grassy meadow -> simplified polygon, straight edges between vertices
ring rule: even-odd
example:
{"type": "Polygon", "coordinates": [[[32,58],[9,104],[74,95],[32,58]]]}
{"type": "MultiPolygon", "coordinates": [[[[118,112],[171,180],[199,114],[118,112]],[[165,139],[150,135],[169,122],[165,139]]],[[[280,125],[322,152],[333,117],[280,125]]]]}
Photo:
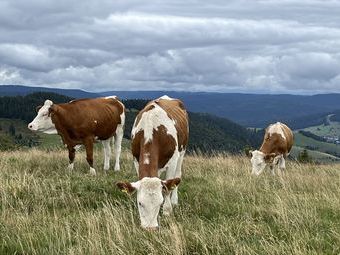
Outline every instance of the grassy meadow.
{"type": "Polygon", "coordinates": [[[340,154],[340,145],[331,143],[329,143],[318,141],[309,137],[305,136],[300,133],[294,133],[294,142],[295,146],[301,147],[305,148],[306,146],[313,147],[314,147],[316,151],[322,152],[328,154],[332,153],[335,155],[336,155],[340,154]]]}
{"type": "Polygon", "coordinates": [[[314,126],[307,128],[303,129],[306,131],[309,131],[319,136],[340,136],[340,122],[331,122],[330,125],[324,125],[314,126]]]}
{"type": "Polygon", "coordinates": [[[154,232],[148,232],[140,229],[135,197],[120,192],[114,185],[114,181],[125,180],[136,181],[136,175],[129,152],[125,150],[122,156],[122,171],[115,173],[111,170],[108,174],[102,172],[102,150],[96,151],[95,157],[97,177],[89,176],[84,152],[77,154],[75,168],[71,174],[67,169],[67,154],[66,150],[45,151],[36,149],[27,151],[0,152],[0,254],[340,254],[340,165],[313,165],[288,162],[285,177],[273,176],[267,171],[259,177],[251,177],[249,160],[243,157],[218,155],[208,158],[201,155],[187,156],[184,162],[182,182],[179,187],[180,206],[175,208],[173,217],[160,216],[161,230],[154,232]]]}
{"type": "Polygon", "coordinates": [[[296,159],[297,159],[300,153],[304,150],[306,150],[309,156],[315,162],[322,163],[320,164],[325,164],[340,163],[340,158],[333,155],[318,151],[305,149],[305,148],[297,146],[293,146],[292,151],[291,149],[290,156],[291,156],[296,159]]]}

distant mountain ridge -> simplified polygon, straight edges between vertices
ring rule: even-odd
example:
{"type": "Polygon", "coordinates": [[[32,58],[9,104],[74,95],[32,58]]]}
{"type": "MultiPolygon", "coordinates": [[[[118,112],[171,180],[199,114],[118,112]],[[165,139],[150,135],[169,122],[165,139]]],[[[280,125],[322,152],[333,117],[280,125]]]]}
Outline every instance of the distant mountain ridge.
{"type": "Polygon", "coordinates": [[[34,87],[18,85],[0,85],[0,96],[24,96],[37,92],[43,92],[54,93],[74,98],[91,98],[100,96],[100,94],[88,92],[78,89],[60,89],[56,88],[40,87],[34,87]]]}
{"type": "MultiPolygon", "coordinates": [[[[195,113],[189,112],[190,136],[189,151],[213,152],[217,151],[222,152],[236,153],[243,152],[244,148],[253,147],[258,147],[262,139],[263,135],[262,131],[254,131],[248,130],[240,125],[226,119],[206,114],[195,113]]],[[[22,120],[25,127],[28,123],[33,120],[36,115],[35,106],[42,105],[47,98],[56,103],[60,103],[69,102],[72,98],[54,93],[44,92],[37,92],[26,96],[4,97],[0,97],[0,118],[14,120],[22,120]]],[[[129,99],[123,101],[127,109],[126,114],[126,127],[124,133],[125,138],[129,139],[131,135],[131,129],[138,111],[142,109],[146,104],[147,100],[135,100],[129,99]]],[[[1,139],[1,132],[0,135],[0,151],[1,145],[7,139],[1,139]]],[[[35,143],[28,140],[29,144],[35,143]]]]}
{"type": "MultiPolygon", "coordinates": [[[[37,87],[31,87],[15,85],[2,85],[0,88],[0,96],[8,96],[25,95],[39,91],[56,93],[75,98],[86,98],[115,95],[123,99],[151,99],[156,98],[165,94],[169,96],[182,99],[189,111],[207,113],[226,118],[244,126],[251,127],[265,127],[269,124],[278,121],[300,120],[309,116],[333,112],[340,109],[340,94],[323,94],[310,96],[281,94],[282,95],[226,93],[194,92],[156,91],[111,91],[95,93],[74,89],[64,89],[37,87]]],[[[296,126],[304,126],[301,123],[296,126]]]]}

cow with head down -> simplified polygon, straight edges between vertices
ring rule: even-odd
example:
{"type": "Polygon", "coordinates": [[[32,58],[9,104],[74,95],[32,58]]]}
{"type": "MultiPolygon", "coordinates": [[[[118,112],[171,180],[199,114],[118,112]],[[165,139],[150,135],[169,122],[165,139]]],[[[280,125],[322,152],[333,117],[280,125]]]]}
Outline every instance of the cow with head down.
{"type": "Polygon", "coordinates": [[[252,174],[260,175],[267,165],[271,168],[273,174],[275,174],[275,167],[281,170],[285,170],[285,159],[289,154],[293,145],[293,133],[288,126],[282,123],[278,122],[268,126],[265,132],[264,139],[260,149],[259,150],[251,151],[249,153],[251,157],[252,170],[252,174]]]}
{"type": "Polygon", "coordinates": [[[111,151],[111,143],[114,142],[116,160],[114,169],[117,171],[121,169],[119,164],[125,119],[125,106],[114,96],[104,98],[86,99],[75,100],[62,104],[55,104],[50,100],[46,100],[43,106],[37,107],[38,114],[33,121],[28,124],[28,128],[33,131],[38,131],[49,134],[59,134],[63,142],[68,149],[69,155],[69,164],[68,168],[72,171],[74,164],[76,146],[80,145],[84,145],[86,150],[87,161],[90,166],[90,174],[94,175],[96,172],[93,166],[93,144],[97,141],[101,141],[104,149],[104,170],[109,170],[111,151]]]}
{"type": "Polygon", "coordinates": [[[188,121],[188,116],[183,104],[180,100],[169,98],[167,95],[148,103],[145,107],[137,116],[134,123],[132,131],[132,151],[135,166],[139,179],[137,182],[120,182],[116,185],[123,191],[129,193],[137,192],[137,203],[142,228],[153,230],[159,228],[158,217],[161,206],[163,205],[163,214],[168,215],[172,212],[172,205],[178,205],[178,200],[177,187],[181,180],[181,168],[188,141],[189,132],[188,121]],[[159,177],[164,170],[166,174],[165,180],[161,180],[159,177]]]}

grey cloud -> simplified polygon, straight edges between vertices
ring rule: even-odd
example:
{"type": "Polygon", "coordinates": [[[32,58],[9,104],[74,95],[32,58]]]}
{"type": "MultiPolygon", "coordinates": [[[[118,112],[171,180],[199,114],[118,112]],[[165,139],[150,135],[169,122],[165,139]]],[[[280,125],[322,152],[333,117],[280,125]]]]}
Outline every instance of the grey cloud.
{"type": "Polygon", "coordinates": [[[285,93],[340,92],[340,60],[339,56],[340,40],[339,15],[340,1],[294,0],[276,1],[272,0],[206,1],[160,1],[111,1],[107,0],[95,1],[85,0],[81,2],[75,1],[12,0],[0,2],[0,84],[18,83],[22,84],[81,88],[91,90],[159,89],[256,92],[285,93]]]}

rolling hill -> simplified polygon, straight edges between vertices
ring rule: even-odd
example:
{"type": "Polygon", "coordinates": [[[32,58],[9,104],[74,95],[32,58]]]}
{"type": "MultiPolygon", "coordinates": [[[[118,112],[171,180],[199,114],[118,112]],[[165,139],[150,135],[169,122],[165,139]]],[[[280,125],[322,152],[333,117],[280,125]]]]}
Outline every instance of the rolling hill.
{"type": "Polygon", "coordinates": [[[232,121],[247,127],[264,127],[271,123],[278,121],[291,122],[300,127],[304,125],[301,119],[306,118],[310,121],[314,120],[310,115],[323,115],[340,109],[340,94],[324,94],[309,96],[283,94],[279,95],[223,93],[187,92],[159,91],[113,91],[94,93],[78,90],[71,90],[36,87],[19,86],[9,85],[8,86],[2,85],[0,88],[0,95],[6,96],[26,95],[30,93],[39,91],[52,92],[76,98],[97,97],[99,96],[116,95],[123,99],[152,99],[167,94],[172,97],[180,98],[184,101],[189,111],[207,113],[232,120],[232,121]]]}
{"type": "Polygon", "coordinates": [[[305,150],[307,151],[308,155],[313,162],[318,163],[324,164],[335,163],[340,163],[340,158],[333,155],[322,152],[321,151],[309,150],[302,147],[297,146],[293,146],[290,156],[296,159],[297,158],[298,158],[300,153],[301,153],[305,150]]]}
{"type": "Polygon", "coordinates": [[[17,96],[25,96],[34,93],[38,92],[42,92],[53,93],[62,95],[73,98],[91,98],[96,97],[100,94],[88,92],[78,89],[60,89],[56,88],[40,87],[36,87],[17,85],[0,85],[0,96],[10,96],[8,97],[17,96]]]}
{"type": "Polygon", "coordinates": [[[295,132],[295,145],[300,148],[307,149],[309,154],[314,158],[321,158],[325,155],[325,160],[319,160],[322,161],[339,161],[340,159],[340,122],[336,121],[338,117],[340,112],[338,111],[333,114],[325,115],[320,115],[316,120],[316,125],[308,126],[296,131],[295,132]],[[319,155],[314,154],[319,152],[319,155]]]}
{"type": "MultiPolygon", "coordinates": [[[[190,132],[189,151],[199,150],[203,152],[220,151],[224,151],[232,153],[243,152],[245,147],[257,147],[261,142],[263,134],[260,132],[251,131],[229,120],[207,114],[189,112],[191,134],[190,132]]],[[[39,92],[25,96],[7,97],[0,97],[0,118],[23,120],[20,126],[26,127],[27,123],[31,121],[36,116],[35,107],[42,104],[48,98],[57,103],[67,102],[73,99],[68,97],[52,93],[39,92]]],[[[126,119],[125,138],[129,139],[134,119],[138,111],[143,108],[147,101],[143,100],[125,100],[123,101],[127,108],[126,119]]],[[[33,144],[40,144],[37,137],[33,144]]],[[[37,133],[38,137],[42,138],[42,134],[37,133]]],[[[20,125],[17,121],[15,125],[20,125]]]]}

